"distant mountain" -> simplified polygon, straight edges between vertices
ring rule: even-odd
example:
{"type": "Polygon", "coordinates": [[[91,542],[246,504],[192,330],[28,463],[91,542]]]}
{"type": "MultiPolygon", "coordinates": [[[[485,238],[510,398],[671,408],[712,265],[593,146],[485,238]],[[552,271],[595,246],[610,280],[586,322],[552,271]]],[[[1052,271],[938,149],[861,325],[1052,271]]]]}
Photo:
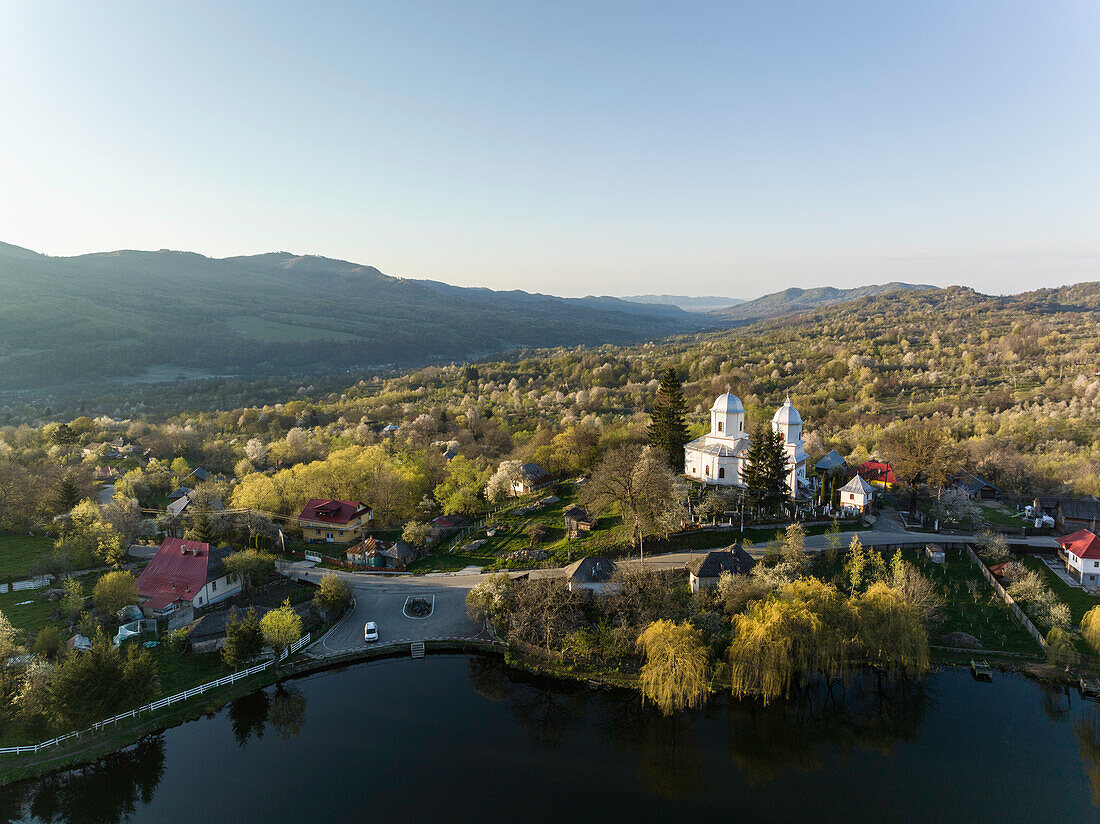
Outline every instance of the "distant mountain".
{"type": "Polygon", "coordinates": [[[745,299],[711,296],[655,295],[645,295],[625,296],[621,300],[639,304],[656,305],[662,304],[674,306],[686,311],[695,312],[708,312],[745,303],[745,299]]]}
{"type": "Polygon", "coordinates": [[[709,316],[717,320],[728,321],[746,321],[770,318],[865,297],[874,296],[901,290],[916,291],[932,289],[937,287],[894,282],[884,284],[842,289],[831,287],[821,287],[810,289],[791,288],[783,291],[766,295],[731,307],[710,312],[709,316]]]}
{"type": "Polygon", "coordinates": [[[516,348],[632,342],[716,325],[717,321],[670,306],[645,306],[611,297],[567,299],[518,291],[499,292],[389,276],[372,267],[339,260],[281,252],[223,259],[176,251],[120,251],[71,257],[49,257],[5,243],[0,248],[0,390],[88,387],[105,381],[150,382],[219,375],[250,377],[329,373],[387,364],[413,365],[437,359],[462,360],[516,348]]]}

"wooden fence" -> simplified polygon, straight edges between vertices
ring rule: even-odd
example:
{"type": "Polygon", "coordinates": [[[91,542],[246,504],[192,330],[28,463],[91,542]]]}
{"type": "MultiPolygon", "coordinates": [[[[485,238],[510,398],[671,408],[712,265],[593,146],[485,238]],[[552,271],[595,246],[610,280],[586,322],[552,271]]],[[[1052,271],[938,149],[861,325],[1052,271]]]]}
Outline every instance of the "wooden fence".
{"type": "Polygon", "coordinates": [[[966,551],[973,563],[977,565],[982,574],[1005,603],[1016,621],[1030,634],[1044,652],[1046,651],[1048,646],[1045,639],[1020,607],[976,554],[971,547],[967,546],[966,551]]]}
{"type": "MultiPolygon", "coordinates": [[[[79,737],[100,732],[106,727],[124,720],[135,718],[140,714],[158,710],[202,694],[216,688],[232,684],[239,680],[258,674],[276,662],[272,659],[250,668],[182,692],[175,695],[152,702],[143,706],[94,723],[91,727],[81,731],[75,731],[38,744],[16,747],[0,748],[0,755],[34,753],[79,737]]],[[[299,650],[310,642],[311,634],[309,632],[282,653],[278,660],[281,662],[299,650]]]]}

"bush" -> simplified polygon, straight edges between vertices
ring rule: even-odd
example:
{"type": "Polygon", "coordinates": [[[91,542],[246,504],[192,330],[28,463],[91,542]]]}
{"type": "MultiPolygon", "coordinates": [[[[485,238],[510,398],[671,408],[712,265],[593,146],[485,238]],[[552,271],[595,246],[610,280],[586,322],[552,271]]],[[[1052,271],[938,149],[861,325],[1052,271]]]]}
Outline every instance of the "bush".
{"type": "Polygon", "coordinates": [[[171,651],[177,653],[182,653],[186,649],[190,632],[185,628],[180,628],[169,633],[164,637],[163,644],[171,651]]]}
{"type": "Polygon", "coordinates": [[[352,602],[352,595],[349,585],[334,572],[328,572],[322,578],[320,585],[313,598],[313,603],[320,609],[330,609],[338,613],[342,613],[350,607],[352,602]]]}
{"type": "Polygon", "coordinates": [[[56,657],[63,645],[63,640],[60,632],[57,627],[51,625],[42,628],[35,637],[32,649],[35,654],[52,659],[56,657]]]}

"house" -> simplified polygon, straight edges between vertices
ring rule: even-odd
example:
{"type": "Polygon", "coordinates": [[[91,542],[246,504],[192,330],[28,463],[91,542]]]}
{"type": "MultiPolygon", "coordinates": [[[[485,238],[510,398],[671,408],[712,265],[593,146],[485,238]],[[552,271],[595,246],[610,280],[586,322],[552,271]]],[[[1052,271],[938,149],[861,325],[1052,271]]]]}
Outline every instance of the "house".
{"type": "Polygon", "coordinates": [[[992,500],[997,498],[1002,491],[983,478],[971,472],[963,472],[954,481],[955,488],[963,492],[971,499],[992,500]]]}
{"type": "Polygon", "coordinates": [[[93,647],[92,641],[88,637],[81,634],[76,634],[67,640],[66,645],[69,650],[85,653],[91,651],[93,647]]]}
{"type": "Polygon", "coordinates": [[[863,513],[867,511],[874,497],[874,489],[861,475],[857,474],[839,490],[840,500],[840,506],[845,509],[853,510],[859,513],[863,513]]]}
{"type": "Polygon", "coordinates": [[[554,480],[553,476],[534,463],[524,463],[521,468],[521,478],[512,482],[512,494],[517,495],[525,495],[550,485],[554,480]]]}
{"type": "MultiPolygon", "coordinates": [[[[729,391],[716,399],[710,410],[710,433],[685,444],[684,475],[693,480],[724,487],[744,487],[743,476],[751,439],[745,428],[745,410],[740,400],[729,391]]],[[[804,450],[802,437],[803,421],[788,397],[772,418],[772,429],[782,437],[786,457],[787,485],[793,499],[809,489],[806,473],[807,455],[804,450]]]]}
{"type": "Polygon", "coordinates": [[[581,532],[589,532],[596,527],[598,519],[594,516],[590,515],[585,509],[577,505],[571,505],[564,510],[563,516],[566,530],[570,538],[577,538],[581,532]]]}
{"type": "Polygon", "coordinates": [[[1060,550],[1058,554],[1065,564],[1069,573],[1084,586],[1100,586],[1100,538],[1090,530],[1084,529],[1058,539],[1060,550]]]}
{"type": "Polygon", "coordinates": [[[1033,505],[1036,510],[1053,518],[1058,529],[1064,531],[1076,527],[1090,530],[1096,533],[1098,521],[1100,521],[1100,500],[1092,496],[1081,498],[1068,498],[1052,496],[1038,496],[1033,505]]]}
{"type": "Polygon", "coordinates": [[[193,490],[191,487],[181,486],[170,492],[167,497],[170,501],[174,501],[189,495],[193,490]]]}
{"type": "Polygon", "coordinates": [[[748,574],[755,564],[755,560],[738,544],[725,549],[709,551],[704,557],[692,559],[688,564],[689,582],[691,592],[697,592],[701,589],[716,586],[723,571],[732,574],[748,574]]]}
{"type": "Polygon", "coordinates": [[[305,541],[312,542],[348,543],[361,539],[365,529],[373,520],[373,509],[357,501],[343,501],[323,499],[310,499],[298,517],[305,541]]]}
{"type": "Polygon", "coordinates": [[[225,570],[224,559],[230,553],[228,548],[211,548],[209,544],[175,538],[167,538],[136,581],[144,615],[149,618],[167,621],[169,630],[193,621],[195,610],[223,601],[242,591],[242,582],[238,576],[225,570]]]}
{"type": "Polygon", "coordinates": [[[609,559],[597,556],[590,556],[581,559],[568,566],[563,570],[569,592],[589,592],[594,594],[604,591],[616,568],[615,563],[609,559]]]}
{"type": "Polygon", "coordinates": [[[854,473],[859,475],[872,485],[887,488],[893,487],[896,483],[894,471],[889,463],[874,461],[867,461],[859,466],[854,473]]]}
{"type": "Polygon", "coordinates": [[[824,474],[846,468],[846,461],[836,450],[832,450],[821,458],[814,466],[817,471],[824,474]]]}

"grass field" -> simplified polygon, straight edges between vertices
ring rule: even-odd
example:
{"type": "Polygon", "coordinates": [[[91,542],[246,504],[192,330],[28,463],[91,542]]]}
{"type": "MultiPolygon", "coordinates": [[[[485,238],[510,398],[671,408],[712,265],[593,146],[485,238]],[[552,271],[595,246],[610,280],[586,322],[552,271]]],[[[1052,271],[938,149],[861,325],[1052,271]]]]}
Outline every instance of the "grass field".
{"type": "Polygon", "coordinates": [[[1019,558],[1022,563],[1028,567],[1039,571],[1045,576],[1047,582],[1057,597],[1069,606],[1073,615],[1073,627],[1078,627],[1083,616],[1087,612],[1094,606],[1100,605],[1100,598],[1090,595],[1082,590],[1068,585],[1052,572],[1040,558],[1034,556],[1026,555],[1019,558]]]}
{"type": "Polygon", "coordinates": [[[273,321],[250,316],[240,316],[229,319],[228,325],[232,331],[266,343],[287,343],[325,340],[340,341],[354,341],[362,339],[359,335],[315,327],[301,326],[273,321]]]}
{"type": "Polygon", "coordinates": [[[1025,520],[1017,515],[1006,511],[1001,505],[993,504],[980,504],[983,514],[983,518],[988,522],[992,524],[1009,527],[1021,527],[1025,524],[1025,520]]]}
{"type": "Polygon", "coordinates": [[[54,541],[51,537],[18,535],[0,535],[0,582],[6,583],[8,576],[12,576],[17,580],[28,577],[36,562],[42,557],[49,554],[54,549],[54,541]]]}

